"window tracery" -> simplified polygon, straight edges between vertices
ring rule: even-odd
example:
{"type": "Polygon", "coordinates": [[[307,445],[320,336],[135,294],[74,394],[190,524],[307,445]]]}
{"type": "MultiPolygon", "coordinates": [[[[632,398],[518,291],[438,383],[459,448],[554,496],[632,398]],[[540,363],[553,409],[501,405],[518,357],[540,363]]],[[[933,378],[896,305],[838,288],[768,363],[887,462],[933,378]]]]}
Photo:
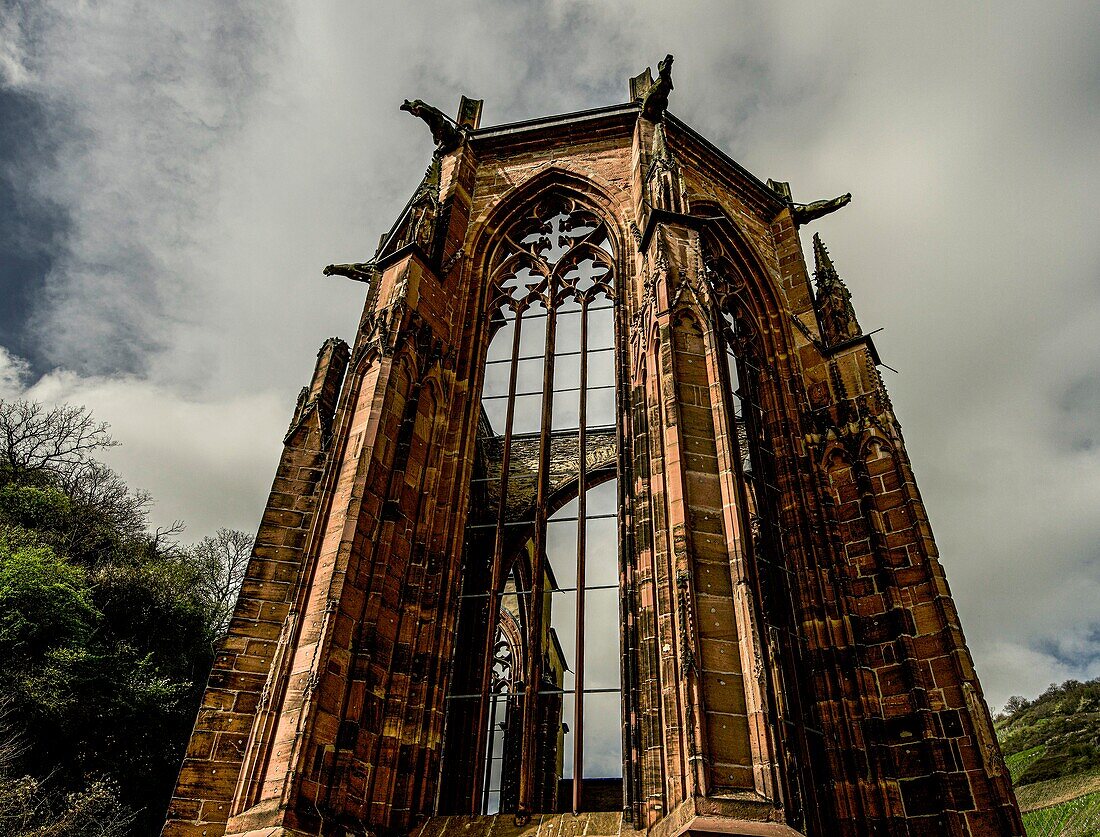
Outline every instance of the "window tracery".
{"type": "Polygon", "coordinates": [[[619,568],[614,256],[607,227],[596,214],[568,196],[554,194],[532,203],[502,234],[492,257],[488,290],[490,333],[482,392],[482,419],[478,443],[484,467],[473,479],[467,558],[470,575],[458,646],[480,634],[486,664],[480,676],[456,677],[450,698],[445,781],[454,784],[460,759],[479,765],[469,781],[477,813],[551,811],[585,807],[583,780],[601,779],[618,784],[612,809],[621,807],[621,686],[619,678],[619,568]],[[522,651],[504,641],[506,631],[516,629],[522,638],[522,651]],[[595,660],[599,672],[594,676],[584,660],[595,660]],[[465,729],[465,744],[453,731],[465,729]]]}

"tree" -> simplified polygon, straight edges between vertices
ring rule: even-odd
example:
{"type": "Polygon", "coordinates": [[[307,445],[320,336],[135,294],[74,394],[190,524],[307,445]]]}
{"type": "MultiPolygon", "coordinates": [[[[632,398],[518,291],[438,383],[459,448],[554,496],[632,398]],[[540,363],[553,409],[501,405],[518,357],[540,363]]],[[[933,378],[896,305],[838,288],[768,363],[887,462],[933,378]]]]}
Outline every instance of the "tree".
{"type": "Polygon", "coordinates": [[[48,408],[39,402],[0,400],[0,469],[7,472],[9,481],[19,483],[47,472],[58,474],[66,473],[91,461],[93,451],[115,446],[117,442],[109,434],[109,424],[95,420],[89,410],[82,406],[60,405],[48,408]]]}
{"type": "Polygon", "coordinates": [[[1023,696],[1011,696],[1006,703],[1003,710],[1008,714],[1011,715],[1029,706],[1029,702],[1023,696]]]}
{"type": "Polygon", "coordinates": [[[240,531],[221,528],[212,536],[205,537],[191,548],[190,557],[197,569],[200,580],[200,592],[209,607],[211,628],[219,640],[227,632],[254,543],[253,535],[240,531]]]}
{"type": "Polygon", "coordinates": [[[48,408],[38,402],[0,400],[0,484],[9,496],[0,496],[0,524],[13,523],[40,531],[52,545],[80,564],[90,564],[117,551],[118,546],[128,546],[147,539],[149,494],[131,489],[117,473],[94,457],[98,451],[118,445],[110,435],[108,423],[97,421],[85,407],[65,405],[48,408]],[[67,509],[48,520],[4,513],[7,506],[35,504],[42,509],[45,497],[34,495],[35,490],[57,493],[67,498],[67,509]]]}
{"type": "Polygon", "coordinates": [[[30,402],[0,402],[0,694],[11,700],[13,728],[25,745],[0,768],[0,833],[45,837],[154,833],[161,822],[203,690],[217,640],[227,628],[252,545],[251,536],[225,529],[189,548],[178,544],[181,522],[152,531],[148,523],[149,495],[130,489],[118,474],[94,457],[115,444],[105,423],[96,421],[85,407],[48,407],[30,402]]]}

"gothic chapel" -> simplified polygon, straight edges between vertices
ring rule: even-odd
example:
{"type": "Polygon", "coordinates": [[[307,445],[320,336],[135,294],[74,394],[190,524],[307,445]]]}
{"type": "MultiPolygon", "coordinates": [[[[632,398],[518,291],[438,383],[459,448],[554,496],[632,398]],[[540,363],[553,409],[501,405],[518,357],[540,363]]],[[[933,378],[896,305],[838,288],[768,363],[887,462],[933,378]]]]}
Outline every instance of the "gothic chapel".
{"type": "Polygon", "coordinates": [[[462,98],[457,120],[418,100],[402,107],[429,126],[436,148],[423,180],[371,260],[324,269],[366,284],[366,306],[352,343],[328,339],[295,409],[232,625],[214,664],[163,831],[165,837],[356,835],[443,837],[578,837],[582,835],[924,835],[1023,836],[1020,816],[870,337],[861,331],[849,293],[819,236],[813,236],[813,279],[807,269],[798,229],[851,199],[796,203],[786,182],[760,181],[668,111],[673,58],[631,79],[628,103],[494,127],[480,127],[482,101],[462,98]]]}

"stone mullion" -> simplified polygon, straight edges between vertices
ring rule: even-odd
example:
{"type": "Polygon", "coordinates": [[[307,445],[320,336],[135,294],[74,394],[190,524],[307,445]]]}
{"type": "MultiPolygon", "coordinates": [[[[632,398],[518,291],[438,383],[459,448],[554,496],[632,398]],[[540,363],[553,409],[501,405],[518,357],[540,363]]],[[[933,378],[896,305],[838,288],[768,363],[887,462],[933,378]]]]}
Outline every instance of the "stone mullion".
{"type": "MultiPolygon", "coordinates": [[[[490,714],[493,651],[499,619],[501,592],[505,583],[507,558],[504,553],[506,538],[507,504],[509,493],[519,354],[525,305],[515,311],[509,378],[509,386],[503,440],[500,485],[492,554],[490,561],[487,606],[480,687],[479,714],[476,723],[474,753],[481,766],[473,771],[471,786],[470,813],[480,813],[483,799],[488,791],[487,772],[491,763],[487,760],[492,734],[489,730],[490,714]]],[[[477,417],[472,423],[477,426],[477,417]]]]}
{"type": "MultiPolygon", "coordinates": [[[[530,603],[528,630],[528,657],[526,661],[522,725],[522,759],[517,816],[530,815],[537,791],[535,756],[538,751],[537,737],[543,665],[541,641],[544,603],[543,598],[547,509],[550,474],[550,446],[553,415],[553,389],[556,339],[557,279],[552,273],[548,278],[545,303],[547,308],[544,356],[544,377],[535,505],[530,603]]],[[[509,479],[506,472],[502,479],[509,479]]]]}

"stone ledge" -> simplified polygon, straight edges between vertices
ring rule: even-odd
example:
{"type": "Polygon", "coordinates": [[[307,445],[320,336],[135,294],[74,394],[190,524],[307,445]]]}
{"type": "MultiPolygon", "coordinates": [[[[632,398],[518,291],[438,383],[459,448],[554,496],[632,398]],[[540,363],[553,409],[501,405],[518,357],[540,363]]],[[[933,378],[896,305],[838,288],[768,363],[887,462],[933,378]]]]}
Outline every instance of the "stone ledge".
{"type": "Polygon", "coordinates": [[[698,816],[689,821],[676,835],[727,835],[736,835],[736,837],[805,837],[800,833],[786,824],[771,822],[764,822],[708,816],[698,816]]]}
{"type": "Polygon", "coordinates": [[[750,792],[719,796],[689,798],[673,809],[649,830],[648,837],[700,837],[704,835],[726,835],[740,837],[805,837],[782,821],[783,811],[771,801],[750,792]]]}

